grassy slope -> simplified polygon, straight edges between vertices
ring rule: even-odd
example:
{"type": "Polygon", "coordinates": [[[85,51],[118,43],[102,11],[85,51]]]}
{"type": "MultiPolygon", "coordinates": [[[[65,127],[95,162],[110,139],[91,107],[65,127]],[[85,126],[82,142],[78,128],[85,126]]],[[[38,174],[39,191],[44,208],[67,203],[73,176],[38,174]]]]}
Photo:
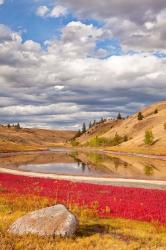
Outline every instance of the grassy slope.
{"type": "Polygon", "coordinates": [[[156,224],[120,219],[101,219],[96,217],[95,212],[91,212],[86,209],[79,209],[73,206],[69,209],[76,214],[79,220],[80,224],[75,237],[66,239],[47,237],[39,237],[31,235],[23,236],[16,236],[8,233],[7,231],[11,223],[28,212],[31,211],[54,204],[54,200],[49,200],[45,198],[23,196],[18,197],[3,195],[3,190],[0,190],[0,242],[1,250],[21,250],[25,249],[30,250],[74,250],[83,250],[87,249],[92,250],[112,250],[116,249],[121,250],[134,250],[138,249],[147,250],[154,250],[158,249],[162,250],[166,249],[166,240],[165,236],[166,232],[166,228],[156,224]]]}
{"type": "Polygon", "coordinates": [[[71,131],[62,131],[39,129],[19,129],[19,130],[12,127],[8,129],[7,127],[1,126],[0,127],[0,152],[21,151],[37,150],[44,149],[50,146],[52,146],[61,145],[74,136],[75,132],[71,131]]]}
{"type": "Polygon", "coordinates": [[[131,139],[127,142],[123,142],[120,146],[108,148],[111,150],[120,151],[133,152],[159,154],[166,154],[166,131],[163,126],[166,121],[166,102],[159,102],[161,103],[156,103],[142,110],[141,111],[145,118],[141,121],[138,121],[137,117],[137,113],[131,116],[127,119],[118,121],[110,121],[108,128],[106,132],[101,130],[100,132],[97,127],[95,133],[91,134],[91,133],[87,134],[81,138],[79,142],[84,143],[96,135],[98,135],[107,138],[112,138],[117,133],[122,136],[127,135],[131,139]],[[144,146],[144,134],[147,129],[152,129],[155,139],[155,143],[151,146],[144,146]],[[155,109],[158,109],[158,113],[154,114],[155,109]],[[109,130],[109,126],[111,127],[109,130]]]}

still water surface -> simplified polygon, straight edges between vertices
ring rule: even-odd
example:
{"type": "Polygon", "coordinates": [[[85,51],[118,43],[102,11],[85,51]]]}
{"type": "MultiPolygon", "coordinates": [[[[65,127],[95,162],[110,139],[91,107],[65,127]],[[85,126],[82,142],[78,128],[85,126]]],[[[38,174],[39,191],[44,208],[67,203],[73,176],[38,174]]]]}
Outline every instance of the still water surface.
{"type": "Polygon", "coordinates": [[[75,151],[71,151],[67,149],[55,149],[48,152],[25,153],[23,154],[19,153],[15,154],[6,154],[0,155],[0,167],[11,169],[15,169],[21,171],[26,171],[38,173],[46,173],[68,175],[91,176],[117,178],[139,179],[162,180],[166,180],[166,161],[158,159],[151,159],[147,158],[135,157],[123,155],[118,155],[105,154],[93,152],[75,151]]]}

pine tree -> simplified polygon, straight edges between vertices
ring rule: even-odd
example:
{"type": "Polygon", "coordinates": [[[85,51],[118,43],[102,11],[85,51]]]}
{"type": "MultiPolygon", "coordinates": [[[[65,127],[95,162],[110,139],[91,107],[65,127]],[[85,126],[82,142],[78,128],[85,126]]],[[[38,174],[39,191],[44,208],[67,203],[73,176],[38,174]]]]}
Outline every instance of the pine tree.
{"type": "Polygon", "coordinates": [[[82,133],[85,133],[86,131],[86,124],[84,122],[82,128],[82,133]]]}
{"type": "Polygon", "coordinates": [[[15,129],[21,129],[21,127],[19,123],[17,123],[15,127],[17,128],[15,129]]]}
{"type": "Polygon", "coordinates": [[[89,124],[89,130],[92,126],[91,120],[89,124]]]}
{"type": "Polygon", "coordinates": [[[141,119],[142,121],[144,117],[142,113],[140,111],[138,114],[138,118],[139,122],[141,119]]]}
{"type": "Polygon", "coordinates": [[[117,120],[121,120],[122,118],[121,113],[118,113],[117,118],[117,120]]]}
{"type": "Polygon", "coordinates": [[[81,136],[82,134],[80,128],[74,137],[74,139],[75,139],[81,136]]]}
{"type": "Polygon", "coordinates": [[[100,121],[102,124],[104,122],[104,118],[102,117],[100,121]]]}

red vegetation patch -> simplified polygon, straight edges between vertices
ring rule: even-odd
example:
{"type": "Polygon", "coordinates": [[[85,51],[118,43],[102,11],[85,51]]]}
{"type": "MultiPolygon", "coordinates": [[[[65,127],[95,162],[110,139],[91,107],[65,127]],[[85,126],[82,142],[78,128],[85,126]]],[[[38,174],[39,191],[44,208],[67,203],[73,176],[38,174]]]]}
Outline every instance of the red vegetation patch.
{"type": "Polygon", "coordinates": [[[158,190],[152,190],[136,188],[119,187],[79,183],[75,183],[67,181],[62,181],[49,179],[18,176],[7,174],[0,174],[0,193],[6,194],[21,195],[27,194],[33,195],[37,195],[52,198],[57,202],[63,203],[67,205],[70,204],[76,204],[80,206],[85,206],[89,208],[94,208],[94,205],[97,209],[98,215],[101,217],[117,217],[140,220],[147,221],[157,221],[163,224],[166,224],[166,191],[158,190]]]}

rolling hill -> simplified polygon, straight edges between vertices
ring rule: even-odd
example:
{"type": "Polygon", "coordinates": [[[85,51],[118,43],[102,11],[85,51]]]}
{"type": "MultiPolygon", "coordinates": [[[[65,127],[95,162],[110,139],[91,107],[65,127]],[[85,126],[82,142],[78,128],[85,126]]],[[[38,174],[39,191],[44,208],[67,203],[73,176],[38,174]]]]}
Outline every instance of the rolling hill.
{"type": "Polygon", "coordinates": [[[11,128],[5,127],[7,126],[0,125],[0,152],[7,152],[22,151],[41,150],[60,145],[63,145],[66,141],[70,139],[74,136],[76,132],[72,131],[62,131],[54,130],[38,129],[34,129],[24,128],[18,129],[14,127],[9,127],[11,128]]]}
{"type": "Polygon", "coordinates": [[[117,146],[107,147],[111,150],[120,151],[132,152],[153,154],[166,154],[166,129],[164,128],[164,124],[166,121],[166,102],[159,102],[151,105],[141,110],[140,111],[145,118],[142,120],[138,120],[138,112],[132,115],[125,119],[117,120],[108,120],[101,124],[98,124],[94,126],[78,139],[81,145],[87,144],[90,140],[96,136],[100,138],[104,138],[109,139],[114,137],[117,132],[119,136],[125,136],[129,139],[117,146]],[[154,142],[150,145],[145,145],[144,141],[145,135],[145,130],[152,130],[154,137],[154,142]]]}

